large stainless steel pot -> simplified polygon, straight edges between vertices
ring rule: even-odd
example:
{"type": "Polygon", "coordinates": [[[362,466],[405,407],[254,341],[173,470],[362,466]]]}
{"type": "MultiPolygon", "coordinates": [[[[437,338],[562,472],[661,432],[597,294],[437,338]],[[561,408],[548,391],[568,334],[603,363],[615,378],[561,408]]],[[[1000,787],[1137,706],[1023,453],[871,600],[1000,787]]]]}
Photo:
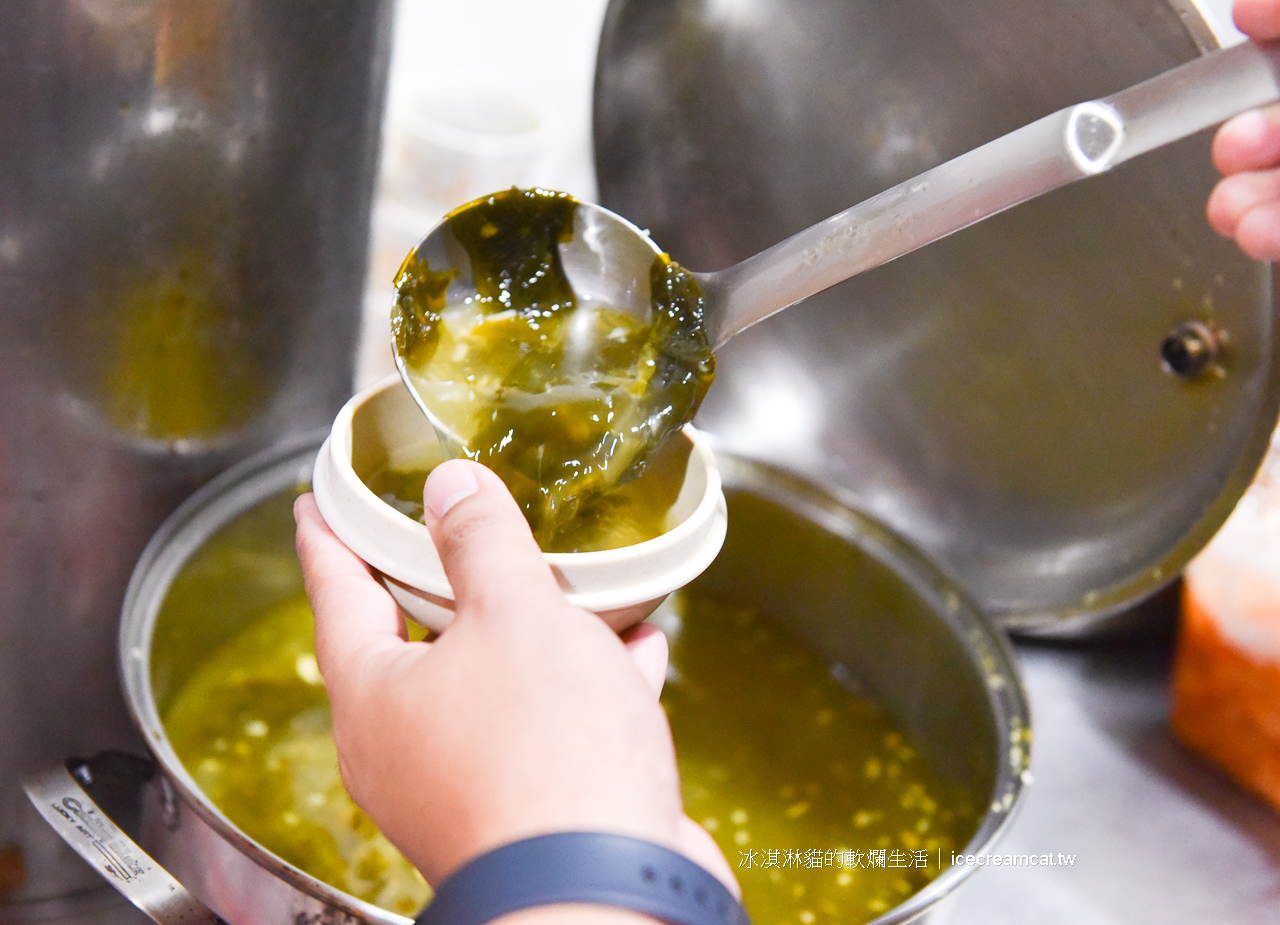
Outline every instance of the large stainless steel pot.
{"type": "MultiPolygon", "coordinates": [[[[944,779],[967,788],[987,810],[965,851],[981,854],[998,838],[1018,804],[1028,757],[1029,719],[1025,696],[1002,636],[958,591],[902,540],[817,487],[767,465],[721,455],[731,522],[723,553],[695,585],[777,618],[832,663],[841,662],[867,693],[888,707],[907,733],[933,759],[944,779]],[[786,555],[770,554],[780,544],[786,555]]],[[[167,798],[152,799],[145,813],[143,847],[231,925],[347,921],[406,925],[408,920],[362,903],[309,877],[252,842],[209,803],[177,759],[160,719],[169,699],[205,654],[272,605],[301,592],[301,577],[293,550],[292,496],[310,474],[319,437],[254,456],[203,488],[177,510],[146,548],[128,589],[119,647],[129,707],[163,773],[167,798]],[[178,576],[185,584],[183,601],[217,600],[202,613],[195,602],[178,615],[162,606],[178,576]],[[230,586],[236,594],[191,594],[193,589],[230,586]],[[219,555],[200,558],[216,536],[219,555]]],[[[876,921],[882,924],[913,921],[955,890],[972,867],[952,867],[920,893],[876,921]]]]}
{"type": "Polygon", "coordinates": [[[389,45],[391,0],[46,0],[0,7],[0,471],[0,921],[27,921],[70,913],[71,895],[99,880],[52,836],[17,786],[24,769],[136,740],[119,689],[114,646],[123,591],[138,555],[162,519],[197,486],[235,461],[287,435],[326,425],[351,391],[389,45]]]}
{"type": "MultiPolygon", "coordinates": [[[[909,538],[1008,627],[1062,633],[1095,630],[1171,579],[1222,523],[1263,457],[1280,398],[1271,267],[1250,261],[1208,228],[1203,207],[1216,176],[1204,133],[1107,174],[1055,192],[831,289],[737,337],[718,357],[718,377],[696,422],[733,448],[839,484],[859,504],[909,538]],[[1162,361],[1162,346],[1200,332],[1220,341],[1220,358],[1199,376],[1179,376],[1162,361]]],[[[612,0],[606,14],[595,83],[595,146],[601,203],[650,230],[655,241],[692,270],[719,269],[922,171],[1064,106],[1109,94],[1187,60],[1217,42],[1193,2],[1154,0],[751,0],[612,0]]]]}

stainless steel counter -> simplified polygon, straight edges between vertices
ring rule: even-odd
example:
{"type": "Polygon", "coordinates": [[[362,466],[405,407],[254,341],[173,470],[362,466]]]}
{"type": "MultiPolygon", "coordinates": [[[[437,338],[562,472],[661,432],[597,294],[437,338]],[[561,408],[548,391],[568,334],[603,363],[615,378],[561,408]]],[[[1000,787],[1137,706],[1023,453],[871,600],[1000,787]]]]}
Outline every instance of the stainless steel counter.
{"type": "Polygon", "coordinates": [[[1043,925],[1140,925],[1260,925],[1280,923],[1280,816],[1233,784],[1226,776],[1174,740],[1169,729],[1169,668],[1173,645],[1170,619],[1130,638],[1090,644],[1018,644],[1018,649],[1032,705],[1034,737],[1031,765],[1034,779],[1019,817],[998,850],[1006,854],[1074,855],[1071,865],[1002,867],[979,870],[958,896],[952,925],[1024,923],[1043,925]]]}

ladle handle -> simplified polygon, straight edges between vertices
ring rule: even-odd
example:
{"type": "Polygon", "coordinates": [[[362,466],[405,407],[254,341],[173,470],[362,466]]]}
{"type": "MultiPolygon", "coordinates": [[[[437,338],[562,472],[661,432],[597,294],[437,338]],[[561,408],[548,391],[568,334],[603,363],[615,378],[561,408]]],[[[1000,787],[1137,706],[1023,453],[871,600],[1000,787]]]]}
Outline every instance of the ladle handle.
{"type": "Polygon", "coordinates": [[[769,249],[721,272],[696,275],[720,317],[713,321],[717,347],[742,330],[789,305],[1025,201],[1212,126],[1240,112],[1280,99],[1280,43],[1245,43],[1198,58],[1109,97],[1062,109],[923,173],[799,233],[769,249]]]}
{"type": "Polygon", "coordinates": [[[1105,169],[1213,126],[1239,113],[1280,100],[1280,42],[1244,43],[1205,55],[1150,79],[1104,98],[1100,103],[1111,106],[1123,125],[1123,136],[1113,158],[1100,169],[1105,169]]]}
{"type": "Polygon", "coordinates": [[[133,904],[160,925],[228,925],[225,921],[208,908],[139,847],[102,811],[77,779],[65,767],[56,767],[24,777],[22,785],[34,807],[65,842],[133,904]]]}

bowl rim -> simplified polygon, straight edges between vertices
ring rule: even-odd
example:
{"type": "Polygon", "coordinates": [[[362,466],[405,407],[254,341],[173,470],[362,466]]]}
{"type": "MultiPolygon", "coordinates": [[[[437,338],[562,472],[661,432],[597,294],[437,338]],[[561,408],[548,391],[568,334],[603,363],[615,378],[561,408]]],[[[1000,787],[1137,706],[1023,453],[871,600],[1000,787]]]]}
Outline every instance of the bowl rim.
{"type": "MultiPolygon", "coordinates": [[[[442,599],[453,600],[453,591],[442,571],[428,527],[385,504],[363,481],[351,466],[355,414],[359,409],[395,388],[407,390],[398,374],[391,374],[354,394],[337,414],[328,438],[317,456],[313,484],[319,510],[339,538],[368,564],[397,581],[442,599]],[[415,550],[411,555],[394,555],[370,534],[386,529],[403,548],[415,550]]],[[[565,591],[571,602],[594,611],[626,607],[655,599],[688,582],[710,564],[722,545],[726,528],[722,487],[717,458],[704,435],[687,423],[679,432],[691,445],[690,461],[696,458],[706,483],[697,505],[677,524],[657,537],[624,547],[580,553],[542,553],[549,566],[566,576],[580,570],[604,569],[640,558],[646,560],[673,555],[677,550],[692,547],[693,554],[685,556],[657,578],[647,569],[626,585],[565,591]]]]}

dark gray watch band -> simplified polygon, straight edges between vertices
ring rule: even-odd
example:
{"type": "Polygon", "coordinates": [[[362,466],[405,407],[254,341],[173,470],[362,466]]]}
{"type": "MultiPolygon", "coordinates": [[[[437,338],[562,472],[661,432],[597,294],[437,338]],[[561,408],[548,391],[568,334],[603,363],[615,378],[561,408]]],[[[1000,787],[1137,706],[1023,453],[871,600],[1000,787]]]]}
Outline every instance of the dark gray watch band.
{"type": "Polygon", "coordinates": [[[416,919],[416,925],[482,925],[508,913],[534,906],[561,903],[597,904],[638,911],[673,925],[751,925],[744,909],[719,880],[683,855],[654,843],[621,835],[591,832],[568,832],[538,836],[504,845],[463,865],[442,883],[431,902],[416,919]]]}

